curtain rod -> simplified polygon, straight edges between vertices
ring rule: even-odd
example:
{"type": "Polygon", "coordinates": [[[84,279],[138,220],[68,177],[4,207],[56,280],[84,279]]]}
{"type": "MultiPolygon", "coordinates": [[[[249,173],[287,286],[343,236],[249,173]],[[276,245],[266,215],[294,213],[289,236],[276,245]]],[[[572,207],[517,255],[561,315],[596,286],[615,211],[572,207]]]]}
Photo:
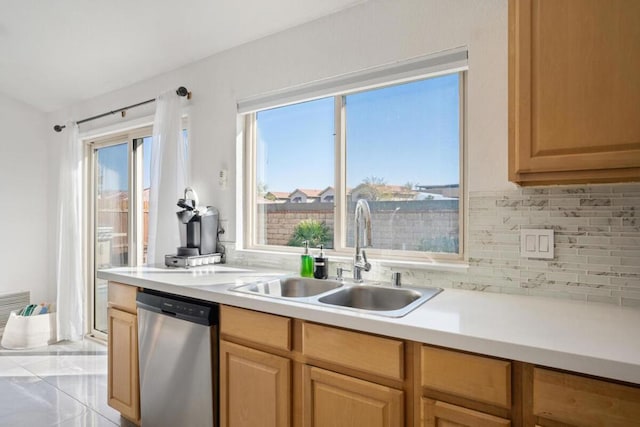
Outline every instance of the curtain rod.
{"type": "MultiPolygon", "coordinates": [[[[107,116],[115,114],[120,112],[124,118],[124,113],[129,109],[144,105],[156,101],[156,97],[142,102],[130,105],[111,111],[98,115],[80,120],[76,122],[78,125],[87,122],[107,116]]],[[[181,86],[176,90],[176,94],[182,97],[187,96],[187,99],[191,99],[191,93],[185,87],[181,86]]],[[[54,125],[53,129],[57,132],[61,132],[67,125],[54,125]]]]}

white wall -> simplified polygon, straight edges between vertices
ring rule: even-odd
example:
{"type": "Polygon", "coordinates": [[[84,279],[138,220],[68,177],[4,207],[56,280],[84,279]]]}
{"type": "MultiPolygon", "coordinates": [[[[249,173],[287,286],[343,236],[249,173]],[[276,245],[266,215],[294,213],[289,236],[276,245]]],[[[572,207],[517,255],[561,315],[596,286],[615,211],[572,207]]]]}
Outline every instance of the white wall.
{"type": "Polygon", "coordinates": [[[2,139],[0,145],[0,234],[2,241],[0,248],[0,261],[2,265],[2,274],[0,278],[0,293],[29,290],[31,294],[31,301],[37,303],[45,301],[52,302],[55,295],[54,286],[48,273],[48,227],[52,224],[49,220],[51,216],[48,210],[47,173],[48,164],[47,149],[48,139],[45,135],[45,115],[27,105],[0,94],[0,127],[2,131],[2,139]]]}

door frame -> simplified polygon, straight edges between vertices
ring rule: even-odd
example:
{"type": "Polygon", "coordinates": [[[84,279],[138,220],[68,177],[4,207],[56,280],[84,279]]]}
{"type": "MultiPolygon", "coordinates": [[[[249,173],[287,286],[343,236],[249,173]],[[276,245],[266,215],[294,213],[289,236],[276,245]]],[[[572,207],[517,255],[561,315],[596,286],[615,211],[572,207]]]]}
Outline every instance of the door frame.
{"type": "Polygon", "coordinates": [[[127,230],[127,242],[129,249],[128,266],[135,266],[142,261],[143,245],[138,243],[138,234],[143,232],[142,195],[143,191],[142,164],[142,155],[138,149],[144,138],[152,136],[152,126],[146,125],[123,131],[116,131],[100,137],[87,137],[83,139],[86,149],[88,164],[86,173],[87,213],[87,285],[88,289],[86,303],[87,336],[107,342],[107,333],[95,328],[95,298],[96,272],[95,268],[96,220],[95,216],[97,212],[96,204],[97,164],[97,150],[125,143],[127,144],[127,162],[128,180],[127,191],[130,200],[127,230]]]}

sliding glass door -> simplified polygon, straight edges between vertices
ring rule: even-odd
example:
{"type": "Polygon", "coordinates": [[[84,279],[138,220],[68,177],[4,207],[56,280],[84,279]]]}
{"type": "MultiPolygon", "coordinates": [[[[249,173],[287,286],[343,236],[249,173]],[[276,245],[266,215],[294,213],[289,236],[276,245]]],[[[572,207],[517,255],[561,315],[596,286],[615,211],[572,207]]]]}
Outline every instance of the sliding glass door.
{"type": "Polygon", "coordinates": [[[91,313],[92,333],[98,335],[107,333],[107,282],[97,277],[98,269],[139,265],[146,262],[148,211],[148,200],[150,183],[151,129],[146,128],[92,142],[93,159],[91,172],[92,182],[92,235],[93,245],[91,301],[91,313]]]}
{"type": "Polygon", "coordinates": [[[94,329],[107,333],[107,286],[106,281],[95,277],[97,270],[103,268],[127,266],[129,257],[129,187],[128,144],[126,142],[95,149],[96,169],[97,174],[96,179],[94,206],[95,206],[95,223],[94,246],[95,250],[94,265],[94,324],[94,329]]]}

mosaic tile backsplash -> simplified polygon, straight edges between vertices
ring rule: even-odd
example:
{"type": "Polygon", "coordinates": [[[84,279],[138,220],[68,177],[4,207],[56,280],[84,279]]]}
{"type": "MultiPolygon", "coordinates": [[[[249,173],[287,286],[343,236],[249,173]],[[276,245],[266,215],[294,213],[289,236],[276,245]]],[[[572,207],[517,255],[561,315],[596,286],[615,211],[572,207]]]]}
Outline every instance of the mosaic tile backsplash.
{"type": "Polygon", "coordinates": [[[478,192],[470,194],[469,219],[469,279],[459,287],[480,289],[497,287],[496,291],[563,297],[618,304],[640,306],[640,217],[640,184],[619,184],[613,185],[574,186],[524,188],[508,192],[478,192]],[[520,258],[519,251],[521,228],[552,228],[555,233],[555,258],[550,260],[520,258]]]}
{"type": "MultiPolygon", "coordinates": [[[[365,277],[375,280],[389,279],[392,270],[403,272],[403,283],[418,286],[434,286],[482,291],[556,297],[640,307],[640,183],[603,185],[531,187],[499,192],[470,192],[469,200],[468,243],[467,248],[469,268],[464,272],[401,268],[373,263],[373,269],[365,277]],[[555,258],[551,260],[520,258],[520,230],[526,228],[553,228],[555,233],[555,258]]],[[[264,265],[297,270],[297,258],[289,256],[285,259],[268,254],[259,255],[241,253],[230,250],[229,261],[252,265],[264,265]]],[[[330,270],[333,274],[336,266],[349,264],[332,263],[330,270]]]]}

